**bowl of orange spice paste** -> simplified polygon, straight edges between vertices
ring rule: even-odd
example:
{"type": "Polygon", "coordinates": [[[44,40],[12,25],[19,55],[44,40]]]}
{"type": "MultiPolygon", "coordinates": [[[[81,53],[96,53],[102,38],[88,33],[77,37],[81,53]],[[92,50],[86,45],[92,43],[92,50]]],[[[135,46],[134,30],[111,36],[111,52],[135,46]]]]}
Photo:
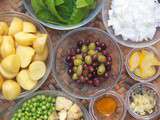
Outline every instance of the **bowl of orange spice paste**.
{"type": "Polygon", "coordinates": [[[126,115],[126,111],[124,101],[122,97],[117,93],[113,91],[109,91],[105,93],[96,97],[97,98],[92,99],[89,106],[89,111],[91,115],[93,120],[124,120],[124,119],[126,115]]]}

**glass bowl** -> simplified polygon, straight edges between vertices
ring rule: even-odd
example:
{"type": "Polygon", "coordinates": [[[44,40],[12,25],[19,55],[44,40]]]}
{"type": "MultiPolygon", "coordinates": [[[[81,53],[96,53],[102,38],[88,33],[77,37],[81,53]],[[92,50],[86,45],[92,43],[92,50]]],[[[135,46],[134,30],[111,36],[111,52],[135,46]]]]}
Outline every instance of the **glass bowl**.
{"type": "Polygon", "coordinates": [[[90,120],[90,117],[88,112],[84,106],[78,101],[70,96],[67,95],[62,92],[53,90],[43,90],[45,91],[40,91],[33,93],[33,94],[26,97],[16,104],[15,107],[12,108],[10,112],[10,114],[8,120],[12,120],[11,119],[16,111],[20,108],[21,108],[22,104],[26,101],[34,97],[35,96],[40,95],[44,95],[48,96],[55,97],[59,96],[64,97],[72,101],[78,105],[83,113],[84,120],[90,120]]]}
{"type": "Polygon", "coordinates": [[[152,47],[140,48],[142,49],[139,48],[132,49],[127,56],[126,59],[125,63],[126,69],[131,78],[142,83],[152,82],[154,80],[160,75],[160,67],[156,67],[157,72],[156,73],[156,74],[149,78],[144,79],[136,75],[132,72],[130,71],[128,61],[129,63],[129,59],[133,52],[134,53],[136,51],[142,50],[143,49],[149,51],[153,52],[158,59],[160,60],[160,56],[159,52],[155,47],[151,46],[152,47]]]}
{"type": "Polygon", "coordinates": [[[85,99],[89,99],[93,97],[97,94],[99,94],[105,91],[106,90],[112,89],[115,84],[120,80],[122,69],[122,53],[117,43],[113,41],[109,35],[105,32],[99,29],[90,27],[83,27],[85,28],[80,28],[72,31],[63,36],[59,41],[55,48],[54,60],[53,69],[53,75],[54,75],[57,82],[62,89],[63,90],[69,94],[77,98],[85,99]],[[98,40],[105,43],[111,56],[113,61],[112,65],[112,69],[111,73],[110,78],[102,83],[99,87],[95,87],[91,86],[85,84],[85,85],[78,84],[71,79],[67,72],[67,68],[65,62],[65,58],[68,53],[68,51],[69,49],[74,47],[78,41],[82,40],[86,40],[84,39],[90,39],[88,40],[94,41],[98,40]]]}
{"type": "Polygon", "coordinates": [[[128,93],[127,91],[126,102],[126,107],[129,113],[135,118],[139,120],[139,119],[142,120],[148,120],[155,119],[159,114],[160,116],[160,96],[158,88],[154,85],[150,83],[138,83],[134,85],[129,89],[128,93]],[[155,111],[151,114],[150,115],[142,116],[134,112],[133,111],[130,107],[130,105],[131,95],[137,90],[141,89],[139,90],[143,89],[141,90],[151,90],[156,99],[155,111]]]}
{"type": "Polygon", "coordinates": [[[84,20],[77,24],[73,25],[65,25],[67,26],[63,25],[59,25],[47,23],[42,21],[38,19],[37,18],[35,15],[31,5],[31,0],[23,0],[24,5],[27,10],[29,13],[30,14],[42,24],[47,27],[54,29],[61,30],[69,30],[77,28],[83,26],[93,20],[100,11],[101,11],[103,3],[103,0],[97,0],[97,5],[95,9],[91,11],[89,15],[84,20]]]}
{"type": "Polygon", "coordinates": [[[102,10],[102,14],[103,22],[107,31],[111,36],[113,39],[114,40],[120,44],[126,46],[126,47],[137,48],[147,47],[152,45],[156,43],[160,40],[159,38],[160,34],[160,28],[157,28],[157,30],[153,38],[147,41],[138,42],[134,42],[130,40],[123,40],[122,36],[121,35],[117,36],[114,34],[114,31],[112,27],[108,26],[109,14],[110,13],[108,13],[111,7],[112,1],[113,0],[105,0],[104,3],[102,10]]]}
{"type": "MultiPolygon", "coordinates": [[[[48,35],[47,45],[49,50],[48,58],[46,62],[46,66],[47,66],[46,72],[42,79],[41,80],[40,79],[38,83],[32,90],[28,91],[22,91],[22,94],[21,92],[20,96],[17,97],[17,99],[27,96],[27,95],[32,93],[41,87],[42,84],[47,80],[48,76],[51,71],[52,66],[53,54],[53,48],[51,39],[50,39],[48,35]]],[[[22,13],[14,12],[1,12],[0,15],[0,21],[4,21],[8,23],[10,23],[13,17],[17,17],[22,19],[33,23],[37,28],[37,30],[41,31],[40,32],[48,34],[44,27],[35,20],[28,16],[22,13]]],[[[0,91],[0,99],[5,99],[1,93],[0,91]]]]}
{"type": "Polygon", "coordinates": [[[117,107],[118,107],[116,111],[116,113],[114,113],[114,114],[109,117],[111,118],[104,117],[103,120],[119,120],[124,120],[124,119],[126,115],[126,110],[123,98],[117,93],[113,91],[109,91],[105,93],[100,95],[95,98],[91,100],[89,107],[89,112],[93,118],[93,120],[100,120],[103,118],[99,117],[100,116],[96,113],[98,113],[95,109],[94,111],[94,106],[95,102],[103,97],[110,97],[114,98],[117,102],[118,103],[119,103],[117,107]],[[114,116],[116,116],[116,118],[114,119],[114,116]]]}

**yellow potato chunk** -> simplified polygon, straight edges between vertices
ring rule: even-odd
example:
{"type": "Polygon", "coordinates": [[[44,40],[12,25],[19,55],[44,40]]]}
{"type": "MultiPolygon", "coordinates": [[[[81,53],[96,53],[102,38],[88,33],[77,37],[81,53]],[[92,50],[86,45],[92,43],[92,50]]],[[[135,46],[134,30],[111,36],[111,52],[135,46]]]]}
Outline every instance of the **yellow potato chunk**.
{"type": "Polygon", "coordinates": [[[48,57],[48,48],[49,47],[45,46],[44,51],[41,53],[40,54],[36,53],[34,57],[34,60],[37,61],[46,61],[48,57]]]}
{"type": "Polygon", "coordinates": [[[40,80],[44,75],[46,71],[46,66],[44,62],[40,61],[35,61],[31,63],[28,70],[29,72],[30,77],[34,80],[37,81],[35,80],[40,80]]]}
{"type": "Polygon", "coordinates": [[[30,63],[31,62],[33,57],[35,53],[35,51],[32,47],[22,46],[18,46],[16,50],[16,54],[19,55],[20,59],[21,65],[22,68],[26,68],[30,63]]]}
{"type": "Polygon", "coordinates": [[[30,33],[20,32],[15,34],[15,38],[16,42],[20,45],[28,46],[33,44],[33,43],[36,39],[37,38],[36,35],[30,33]]]}
{"type": "Polygon", "coordinates": [[[4,69],[9,72],[14,73],[18,73],[20,68],[20,64],[21,66],[20,61],[20,57],[17,55],[10,55],[8,56],[2,60],[1,64],[4,69]]]}
{"type": "Polygon", "coordinates": [[[17,73],[11,73],[7,71],[0,65],[0,72],[3,77],[7,79],[14,79],[12,78],[16,77],[17,73]]]}
{"type": "Polygon", "coordinates": [[[6,22],[0,22],[0,35],[7,35],[9,30],[9,28],[6,22]]]}
{"type": "Polygon", "coordinates": [[[27,21],[23,22],[23,32],[34,33],[36,33],[37,30],[36,29],[35,25],[34,25],[30,22],[25,22],[27,21]]]}
{"type": "Polygon", "coordinates": [[[4,81],[4,82],[2,86],[2,93],[4,97],[8,100],[14,100],[15,99],[20,95],[21,91],[21,87],[20,86],[16,81],[12,80],[8,80],[4,81]]]}
{"type": "Polygon", "coordinates": [[[0,91],[2,88],[2,86],[4,82],[4,78],[0,75],[0,91]]]}
{"type": "Polygon", "coordinates": [[[39,54],[43,52],[46,45],[46,43],[48,35],[46,34],[41,34],[40,36],[39,34],[35,42],[33,42],[33,48],[35,49],[36,53],[40,53],[39,54]]]}
{"type": "Polygon", "coordinates": [[[38,81],[33,81],[30,77],[27,70],[24,70],[20,71],[16,78],[17,81],[21,87],[25,90],[30,90],[34,88],[36,86],[37,82],[38,81]]]}
{"type": "Polygon", "coordinates": [[[139,66],[140,60],[140,52],[136,51],[138,52],[134,52],[129,59],[129,67],[131,72],[132,72],[139,66]]]}
{"type": "Polygon", "coordinates": [[[3,36],[0,35],[0,45],[1,45],[3,40],[3,36]]]}
{"type": "Polygon", "coordinates": [[[3,36],[3,38],[0,50],[1,54],[1,55],[3,58],[9,55],[14,54],[15,54],[15,47],[13,38],[10,36],[3,36]]]}
{"type": "Polygon", "coordinates": [[[17,33],[22,31],[23,29],[23,20],[19,19],[21,18],[16,17],[15,16],[11,22],[9,29],[9,35],[13,35],[17,33]]]}

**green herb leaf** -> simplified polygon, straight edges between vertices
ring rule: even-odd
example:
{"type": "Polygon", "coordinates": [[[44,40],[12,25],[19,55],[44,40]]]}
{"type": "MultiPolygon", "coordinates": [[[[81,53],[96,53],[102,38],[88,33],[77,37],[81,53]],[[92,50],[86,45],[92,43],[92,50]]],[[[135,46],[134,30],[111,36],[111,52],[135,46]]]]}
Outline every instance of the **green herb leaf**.
{"type": "Polygon", "coordinates": [[[64,0],[55,0],[55,5],[58,6],[64,3],[64,0]]]}
{"type": "Polygon", "coordinates": [[[76,7],[79,8],[87,7],[89,5],[86,0],[77,0],[76,3],[76,7]]]}
{"type": "Polygon", "coordinates": [[[45,5],[43,1],[44,0],[31,0],[32,7],[35,13],[39,12],[41,9],[45,9],[45,5]]]}

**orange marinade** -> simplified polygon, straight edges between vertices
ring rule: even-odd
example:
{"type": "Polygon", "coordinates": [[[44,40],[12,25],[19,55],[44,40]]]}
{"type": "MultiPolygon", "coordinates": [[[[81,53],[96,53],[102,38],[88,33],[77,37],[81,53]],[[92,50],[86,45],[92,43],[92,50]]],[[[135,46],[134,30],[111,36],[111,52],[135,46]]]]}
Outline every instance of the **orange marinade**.
{"type": "Polygon", "coordinates": [[[95,106],[97,111],[101,114],[107,116],[109,116],[115,112],[117,107],[117,103],[115,99],[111,97],[104,97],[96,101],[95,106]]]}

